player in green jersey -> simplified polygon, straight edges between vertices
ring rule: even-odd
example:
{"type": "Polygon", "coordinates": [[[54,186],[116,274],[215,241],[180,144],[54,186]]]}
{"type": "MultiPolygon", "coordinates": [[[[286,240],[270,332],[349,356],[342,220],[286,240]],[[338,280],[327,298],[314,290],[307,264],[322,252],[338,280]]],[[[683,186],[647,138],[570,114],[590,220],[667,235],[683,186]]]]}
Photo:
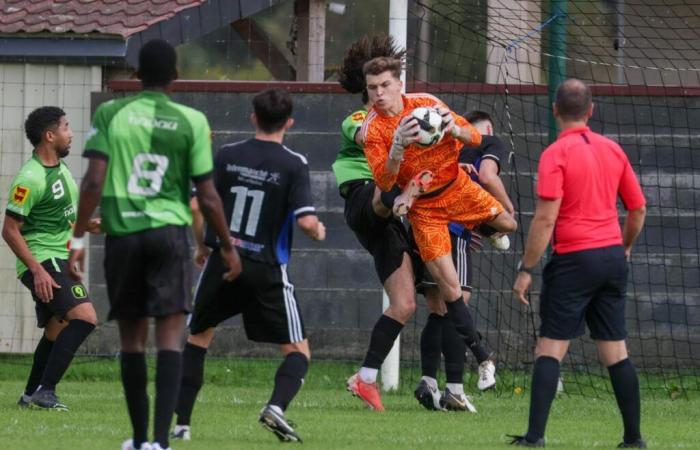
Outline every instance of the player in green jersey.
{"type": "Polygon", "coordinates": [[[231,242],[220,199],[211,180],[213,167],[210,130],[207,120],[201,112],[171,101],[165,93],[177,75],[175,49],[163,40],[152,40],[140,49],[138,74],[144,90],[137,95],[107,102],[96,109],[84,156],[90,160],[82,185],[69,265],[74,276],[79,277],[83,268],[85,255],[83,237],[88,220],[100,202],[102,226],[107,236],[105,244],[105,274],[110,305],[109,318],[118,320],[121,342],[121,371],[127,405],[134,436],[122,444],[122,450],[169,449],[168,433],[176,402],[182,367],[181,351],[185,326],[185,315],[191,311],[191,257],[187,235],[192,219],[189,207],[190,180],[194,182],[201,211],[218,237],[222,262],[227,268],[223,278],[232,281],[241,271],[240,259],[231,242]],[[146,391],[147,384],[145,350],[149,317],[155,317],[157,355],[154,439],[152,445],[147,442],[149,400],[146,391]]]}
{"type": "Polygon", "coordinates": [[[55,395],[56,386],[68,367],[77,349],[94,328],[97,321],[95,311],[82,284],[68,277],[68,244],[70,240],[72,224],[76,218],[77,192],[76,183],[62,159],[68,155],[73,135],[64,111],[57,107],[41,107],[31,112],[25,123],[26,134],[34,149],[32,157],[22,167],[12,181],[2,236],[17,257],[17,276],[31,292],[35,302],[38,326],[45,330],[35,350],[32,368],[24,393],[17,404],[24,406],[33,406],[50,409],[68,409],[55,395]]]}

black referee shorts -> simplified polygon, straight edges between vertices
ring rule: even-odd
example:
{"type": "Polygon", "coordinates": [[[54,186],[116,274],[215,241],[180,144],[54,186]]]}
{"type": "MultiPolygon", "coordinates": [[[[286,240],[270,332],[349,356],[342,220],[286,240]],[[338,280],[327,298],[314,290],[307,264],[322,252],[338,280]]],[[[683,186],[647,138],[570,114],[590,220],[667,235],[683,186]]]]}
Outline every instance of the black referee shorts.
{"type": "Polygon", "coordinates": [[[394,217],[382,218],[375,214],[372,207],[372,200],[375,188],[375,183],[371,181],[358,181],[347,191],[344,213],[346,222],[356,236],[361,245],[371,254],[374,260],[375,269],[382,284],[393,273],[401,266],[404,253],[411,255],[411,251],[408,232],[402,222],[394,217]]]}
{"type": "Polygon", "coordinates": [[[587,250],[552,256],[544,268],[542,289],[540,299],[540,315],[541,319],[540,336],[560,340],[569,340],[583,335],[585,331],[584,321],[588,326],[591,338],[597,340],[619,341],[626,338],[625,315],[625,303],[628,269],[622,245],[603,248],[587,250]]]}
{"type": "Polygon", "coordinates": [[[162,317],[178,313],[187,313],[191,311],[192,266],[188,236],[188,228],[183,226],[166,226],[122,236],[107,236],[105,243],[105,256],[104,265],[110,308],[108,319],[134,319],[148,317],[162,317]]]}
{"type": "Polygon", "coordinates": [[[249,339],[255,341],[282,344],[302,342],[306,337],[300,309],[294,292],[294,288],[287,275],[286,265],[275,265],[259,262],[243,257],[241,259],[243,269],[241,275],[231,282],[224,281],[222,277],[226,270],[219,252],[215,250],[210,256],[197,284],[195,292],[194,309],[189,321],[190,334],[198,334],[238,314],[242,314],[246,334],[249,339]]]}
{"type": "MultiPolygon", "coordinates": [[[[451,254],[461,288],[463,292],[472,292],[472,278],[471,255],[469,244],[469,239],[464,239],[455,235],[450,233],[452,248],[451,254]]],[[[416,257],[413,258],[414,270],[416,281],[416,288],[417,292],[424,295],[427,288],[437,288],[437,285],[429,271],[420,257],[415,240],[411,238],[412,245],[414,246],[416,257]]]]}

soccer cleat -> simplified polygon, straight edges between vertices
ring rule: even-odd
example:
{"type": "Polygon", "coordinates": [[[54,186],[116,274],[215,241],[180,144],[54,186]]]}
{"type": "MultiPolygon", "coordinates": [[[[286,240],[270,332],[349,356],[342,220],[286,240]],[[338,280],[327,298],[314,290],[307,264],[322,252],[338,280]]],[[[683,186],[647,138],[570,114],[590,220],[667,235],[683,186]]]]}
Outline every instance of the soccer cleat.
{"type": "Polygon", "coordinates": [[[30,406],[43,409],[48,409],[64,411],[69,411],[68,407],[64,404],[61,403],[53,390],[37,390],[30,398],[30,406]]]}
{"type": "Polygon", "coordinates": [[[170,436],[170,439],[187,441],[191,440],[190,425],[176,425],[173,430],[170,436]]]}
{"type": "Polygon", "coordinates": [[[348,379],[346,383],[347,389],[349,391],[355,396],[360,398],[370,409],[382,412],[385,410],[382,403],[380,393],[376,383],[366,383],[361,380],[358,372],[348,379]]]}
{"type": "Polygon", "coordinates": [[[498,250],[505,251],[510,248],[510,240],[508,236],[504,234],[502,235],[495,234],[488,237],[488,240],[494,248],[498,250]]]}
{"type": "Polygon", "coordinates": [[[481,363],[478,367],[478,381],[477,386],[480,391],[485,391],[494,388],[496,384],[495,373],[496,368],[494,362],[491,360],[486,360],[481,363]]]}
{"type": "Polygon", "coordinates": [[[286,420],[283,414],[277,412],[267,404],[262,410],[260,414],[259,421],[261,425],[276,435],[281,442],[302,442],[301,437],[297,434],[293,428],[293,423],[286,420]]]}
{"type": "Polygon", "coordinates": [[[419,173],[410,180],[401,193],[394,201],[393,209],[393,213],[395,216],[402,217],[407,214],[416,198],[418,198],[422,193],[426,192],[432,182],[433,178],[432,172],[428,170],[424,170],[419,173]]]}
{"type": "Polygon", "coordinates": [[[540,438],[535,442],[530,442],[526,440],[525,436],[513,435],[507,435],[507,437],[512,438],[510,445],[521,446],[525,447],[540,448],[545,447],[545,442],[544,438],[540,438]]]}
{"type": "MultiPolygon", "coordinates": [[[[147,442],[143,442],[140,447],[134,447],[133,443],[133,439],[128,439],[122,443],[121,450],[156,450],[156,448],[149,443],[147,442]]],[[[160,446],[156,447],[160,450],[160,446]]]]}
{"type": "Polygon", "coordinates": [[[643,439],[638,439],[632,442],[624,442],[624,441],[617,446],[617,448],[635,448],[646,449],[647,447],[646,443],[643,439]]]}
{"type": "Polygon", "coordinates": [[[429,410],[436,411],[445,411],[445,409],[441,403],[442,397],[440,391],[432,386],[424,380],[421,380],[417,386],[414,395],[422,406],[429,410]]]}
{"type": "Polygon", "coordinates": [[[468,411],[472,413],[476,413],[477,411],[475,407],[471,402],[471,398],[462,393],[460,394],[453,394],[450,390],[446,388],[444,393],[442,397],[442,404],[446,410],[453,411],[468,411]]]}
{"type": "Polygon", "coordinates": [[[18,406],[22,408],[26,408],[30,406],[30,404],[31,396],[25,395],[27,394],[22,394],[17,403],[18,406]]]}

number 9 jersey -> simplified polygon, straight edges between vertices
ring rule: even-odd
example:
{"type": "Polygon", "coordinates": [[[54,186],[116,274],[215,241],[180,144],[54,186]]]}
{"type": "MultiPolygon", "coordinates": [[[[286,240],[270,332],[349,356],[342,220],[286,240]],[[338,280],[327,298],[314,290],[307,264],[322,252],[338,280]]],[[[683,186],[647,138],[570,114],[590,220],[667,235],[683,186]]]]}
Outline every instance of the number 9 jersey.
{"type": "Polygon", "coordinates": [[[212,169],[211,133],[206,117],[201,112],[172,101],[163,93],[144,91],[137,95],[106,102],[96,110],[83,155],[90,158],[101,158],[109,161],[101,203],[102,228],[107,235],[120,236],[169,225],[186,226],[191,225],[192,218],[189,206],[190,180],[197,181],[210,176],[212,169]]]}

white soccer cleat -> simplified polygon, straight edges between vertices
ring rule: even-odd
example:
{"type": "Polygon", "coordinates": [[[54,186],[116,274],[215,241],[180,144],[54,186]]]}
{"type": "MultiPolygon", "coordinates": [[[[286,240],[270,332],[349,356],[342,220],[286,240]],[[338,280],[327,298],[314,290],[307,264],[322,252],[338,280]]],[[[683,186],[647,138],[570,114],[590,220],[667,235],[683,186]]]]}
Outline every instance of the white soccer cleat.
{"type": "Polygon", "coordinates": [[[496,384],[495,373],[496,368],[494,362],[490,360],[486,360],[481,363],[478,368],[478,381],[477,386],[480,391],[484,391],[495,387],[496,384]]]}
{"type": "Polygon", "coordinates": [[[505,251],[510,248],[510,240],[508,236],[504,234],[500,235],[495,234],[487,238],[493,247],[498,250],[505,251]]]}
{"type": "Polygon", "coordinates": [[[180,440],[187,441],[191,440],[191,434],[189,425],[175,425],[175,426],[171,434],[170,438],[174,440],[180,440]]]}
{"type": "Polygon", "coordinates": [[[444,408],[450,411],[467,411],[473,413],[478,413],[475,407],[471,401],[471,398],[463,393],[456,394],[451,392],[447,387],[442,398],[442,403],[444,406],[444,408]]]}
{"type": "Polygon", "coordinates": [[[169,447],[165,448],[161,447],[159,443],[155,442],[148,448],[151,450],[173,450],[169,447]]]}
{"type": "MultiPolygon", "coordinates": [[[[133,439],[128,439],[122,443],[121,450],[156,450],[156,447],[152,446],[150,443],[146,442],[142,443],[143,444],[139,447],[134,447],[133,443],[133,439]]],[[[160,449],[160,447],[157,448],[160,449]]]]}

